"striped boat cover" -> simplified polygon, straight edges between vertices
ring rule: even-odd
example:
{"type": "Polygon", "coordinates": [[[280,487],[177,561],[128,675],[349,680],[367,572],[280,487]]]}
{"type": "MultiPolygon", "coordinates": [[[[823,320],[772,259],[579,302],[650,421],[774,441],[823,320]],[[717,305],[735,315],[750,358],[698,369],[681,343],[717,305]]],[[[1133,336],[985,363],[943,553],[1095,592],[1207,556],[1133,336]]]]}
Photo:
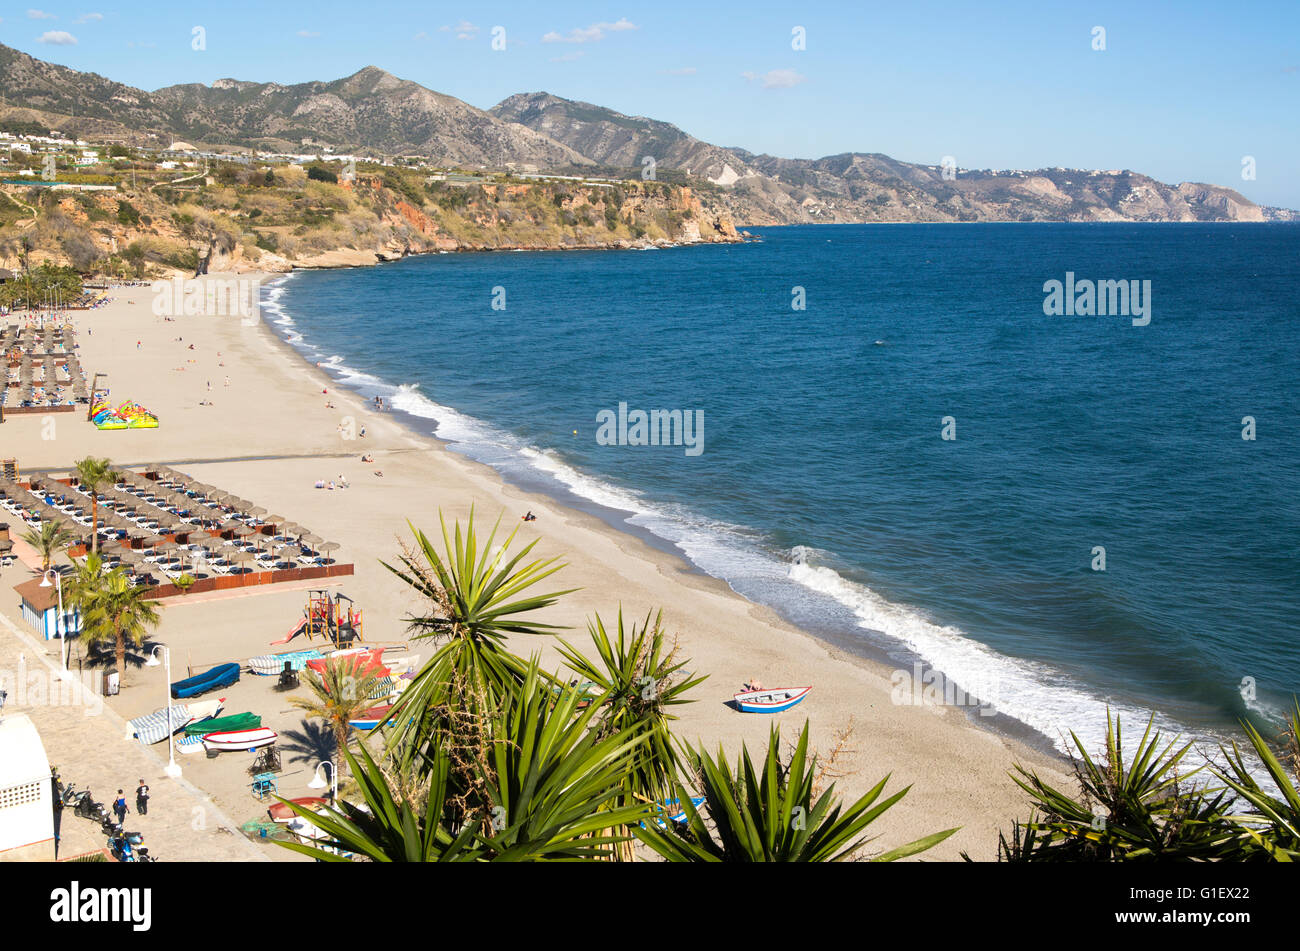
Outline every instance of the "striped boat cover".
{"type": "Polygon", "coordinates": [[[312,649],[282,654],[257,656],[250,659],[249,664],[252,673],[265,676],[272,676],[280,674],[283,670],[285,662],[289,662],[293,670],[298,671],[304,670],[309,660],[319,659],[323,656],[320,651],[312,649]]]}
{"type": "MultiPolygon", "coordinates": [[[[157,712],[130,720],[128,726],[132,736],[144,745],[151,745],[168,737],[168,710],[164,708],[157,712]]],[[[179,729],[189,722],[191,718],[185,704],[173,704],[171,711],[171,723],[173,731],[179,729]]]]}
{"type": "Polygon", "coordinates": [[[394,685],[393,678],[388,675],[377,680],[374,688],[367,699],[378,699],[385,698],[392,694],[394,689],[394,685]]]}
{"type": "Polygon", "coordinates": [[[185,753],[196,752],[204,750],[202,743],[202,735],[194,735],[180,738],[175,741],[175,745],[178,751],[185,753]]]}

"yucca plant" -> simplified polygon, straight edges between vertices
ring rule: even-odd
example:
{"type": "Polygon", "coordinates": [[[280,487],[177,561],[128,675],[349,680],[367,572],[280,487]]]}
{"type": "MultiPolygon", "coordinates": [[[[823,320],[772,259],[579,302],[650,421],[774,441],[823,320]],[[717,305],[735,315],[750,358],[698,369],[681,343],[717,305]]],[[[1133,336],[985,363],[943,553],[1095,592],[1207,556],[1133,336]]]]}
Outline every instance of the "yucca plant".
{"type": "Polygon", "coordinates": [[[1300,861],[1300,699],[1293,698],[1293,708],[1282,736],[1283,750],[1279,756],[1259,731],[1250,723],[1243,721],[1242,725],[1255,752],[1280,794],[1280,799],[1265,791],[1251,773],[1234,741],[1231,750],[1223,749],[1230,771],[1214,770],[1215,774],[1240,796],[1252,811],[1232,815],[1227,818],[1243,831],[1243,857],[1262,857],[1281,862],[1300,861]]]}
{"type": "MultiPolygon", "coordinates": [[[[467,800],[456,785],[458,762],[449,742],[431,743],[423,772],[428,782],[427,792],[418,798],[403,795],[361,743],[360,759],[344,751],[365,805],[344,802],[324,817],[295,805],[294,810],[331,836],[328,845],[378,861],[567,861],[605,858],[620,839],[609,829],[632,824],[648,814],[646,806],[617,807],[623,773],[645,736],[628,734],[600,737],[590,728],[595,706],[581,707],[582,693],[564,688],[557,696],[532,661],[526,666],[522,683],[505,697],[503,706],[495,713],[493,735],[478,766],[477,782],[467,800]]],[[[328,850],[299,843],[282,843],[287,847],[328,861],[341,858],[328,850]]]]}
{"type": "Polygon", "coordinates": [[[1012,778],[1030,796],[1038,816],[1026,826],[1035,833],[1014,853],[1016,858],[1035,861],[1213,860],[1230,852],[1234,831],[1221,817],[1230,809],[1232,797],[1228,790],[1189,783],[1203,767],[1179,772],[1192,743],[1178,747],[1176,738],[1163,745],[1152,716],[1130,759],[1125,758],[1121,719],[1108,713],[1105,758],[1094,761],[1076,734],[1070,734],[1079,757],[1074,760],[1074,773],[1081,791],[1078,796],[1053,788],[1035,773],[1017,765],[1012,778]]]}
{"type": "MultiPolygon", "coordinates": [[[[707,678],[684,672],[685,661],[678,661],[675,645],[670,649],[662,625],[662,610],[651,619],[648,613],[643,623],[625,626],[621,608],[618,613],[616,635],[612,638],[599,615],[587,625],[598,660],[590,660],[563,639],[559,649],[569,668],[586,681],[578,686],[606,697],[594,726],[602,737],[632,731],[643,732],[649,737],[630,764],[623,780],[622,804],[658,803],[671,797],[679,763],[669,725],[676,718],[668,708],[688,702],[686,692],[707,678]]],[[[632,859],[630,836],[627,846],[618,852],[621,859],[632,859]]]]}
{"type": "MultiPolygon", "coordinates": [[[[685,814],[684,822],[649,822],[633,831],[639,840],[671,862],[812,862],[853,860],[871,839],[863,835],[868,826],[908,793],[910,786],[881,801],[889,775],[853,804],[842,806],[832,784],[813,801],[818,762],[808,749],[809,730],[807,721],[787,763],[780,762],[780,731],[773,725],[760,774],[744,745],[733,774],[720,747],[716,760],[702,749],[687,750],[708,815],[708,822],[694,804],[686,785],[678,783],[676,797],[685,814]]],[[[926,851],[959,830],[955,828],[932,834],[874,857],[870,861],[893,861],[926,851]]]]}
{"type": "Polygon", "coordinates": [[[415,540],[414,548],[403,551],[400,567],[382,563],[426,600],[428,612],[406,618],[415,638],[432,638],[442,642],[399,698],[390,715],[392,748],[417,751],[439,726],[430,719],[435,712],[449,707],[462,711],[491,710],[522,680],[526,664],[504,647],[507,635],[544,633],[561,628],[519,617],[552,604],[568,590],[534,596],[527,590],[564,566],[555,558],[525,562],[536,541],[509,555],[515,531],[494,549],[500,518],[484,544],[479,543],[472,509],[464,531],[458,522],[451,534],[440,512],[444,554],[440,554],[426,534],[409,524],[415,540]]]}

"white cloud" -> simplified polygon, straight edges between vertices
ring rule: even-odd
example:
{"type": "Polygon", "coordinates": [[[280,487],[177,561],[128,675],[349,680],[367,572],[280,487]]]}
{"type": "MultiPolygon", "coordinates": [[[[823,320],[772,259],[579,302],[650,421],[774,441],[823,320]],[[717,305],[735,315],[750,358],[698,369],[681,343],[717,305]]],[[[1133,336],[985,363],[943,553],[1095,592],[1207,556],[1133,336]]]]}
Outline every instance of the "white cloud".
{"type": "Polygon", "coordinates": [[[742,72],[742,77],[750,82],[761,80],[763,89],[783,88],[790,88],[808,81],[806,77],[792,69],[775,69],[761,75],[751,71],[742,72]]]}
{"type": "Polygon", "coordinates": [[[37,9],[27,9],[27,17],[34,20],[53,19],[57,19],[56,15],[37,9]]]}
{"type": "Polygon", "coordinates": [[[563,35],[554,31],[546,33],[541,39],[546,43],[560,42],[569,43],[578,43],[595,42],[604,38],[607,33],[640,29],[625,18],[621,18],[616,22],[612,23],[606,22],[597,23],[585,28],[576,28],[563,35]]]}
{"type": "Polygon", "coordinates": [[[457,40],[467,40],[475,38],[480,31],[480,27],[466,20],[463,19],[453,26],[443,26],[439,27],[439,32],[455,32],[457,40]]]}
{"type": "Polygon", "coordinates": [[[570,62],[578,59],[586,54],[582,51],[575,51],[558,56],[550,58],[550,62],[570,62]]]}
{"type": "Polygon", "coordinates": [[[127,44],[128,48],[156,48],[157,44],[155,42],[139,41],[128,41],[127,44]]]}
{"type": "Polygon", "coordinates": [[[297,36],[304,38],[316,38],[322,35],[318,32],[303,30],[297,31],[297,36]]]}
{"type": "Polygon", "coordinates": [[[418,41],[424,40],[428,39],[428,34],[424,31],[420,31],[419,33],[415,34],[413,38],[418,41]]]}
{"type": "Polygon", "coordinates": [[[65,31],[48,31],[37,38],[37,42],[44,44],[57,45],[76,45],[78,41],[73,35],[65,31]]]}
{"type": "Polygon", "coordinates": [[[99,13],[87,13],[82,15],[75,20],[73,24],[82,24],[102,21],[104,18],[103,14],[99,13]]]}
{"type": "Polygon", "coordinates": [[[681,67],[683,68],[670,69],[661,71],[664,75],[681,76],[694,75],[698,71],[696,67],[681,67]]]}

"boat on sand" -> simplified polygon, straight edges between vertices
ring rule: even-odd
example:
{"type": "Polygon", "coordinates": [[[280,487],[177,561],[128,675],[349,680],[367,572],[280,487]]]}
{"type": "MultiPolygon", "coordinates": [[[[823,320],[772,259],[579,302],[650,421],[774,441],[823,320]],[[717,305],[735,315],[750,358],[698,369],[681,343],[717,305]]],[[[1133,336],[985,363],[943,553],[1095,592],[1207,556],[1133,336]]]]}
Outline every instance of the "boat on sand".
{"type": "Polygon", "coordinates": [[[204,735],[202,741],[205,748],[210,751],[228,751],[251,750],[274,743],[278,736],[275,731],[265,727],[255,729],[209,733],[204,735]]]}
{"type": "Polygon", "coordinates": [[[787,710],[799,703],[810,692],[812,686],[789,688],[769,688],[751,689],[734,694],[733,702],[739,711],[749,713],[775,713],[787,710]]]}

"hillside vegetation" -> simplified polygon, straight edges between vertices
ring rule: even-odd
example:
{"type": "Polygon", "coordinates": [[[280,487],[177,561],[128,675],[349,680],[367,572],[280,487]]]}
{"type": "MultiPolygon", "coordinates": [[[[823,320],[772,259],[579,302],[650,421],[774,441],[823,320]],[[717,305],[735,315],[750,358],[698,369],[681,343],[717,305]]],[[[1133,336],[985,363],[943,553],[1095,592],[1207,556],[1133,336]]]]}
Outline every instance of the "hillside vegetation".
{"type": "Polygon", "coordinates": [[[235,269],[285,270],[292,267],[373,263],[413,253],[459,250],[628,247],[640,245],[740,240],[733,226],[711,195],[699,197],[689,188],[666,183],[630,181],[611,186],[555,181],[522,181],[505,175],[451,183],[417,170],[361,165],[354,180],[339,180],[337,167],[262,166],[224,163],[191,175],[163,174],[150,167],[105,168],[100,174],[59,172],[58,182],[114,183],[114,190],[81,192],[8,185],[0,193],[0,258],[22,269],[46,260],[80,269],[139,278],[235,269]]]}

